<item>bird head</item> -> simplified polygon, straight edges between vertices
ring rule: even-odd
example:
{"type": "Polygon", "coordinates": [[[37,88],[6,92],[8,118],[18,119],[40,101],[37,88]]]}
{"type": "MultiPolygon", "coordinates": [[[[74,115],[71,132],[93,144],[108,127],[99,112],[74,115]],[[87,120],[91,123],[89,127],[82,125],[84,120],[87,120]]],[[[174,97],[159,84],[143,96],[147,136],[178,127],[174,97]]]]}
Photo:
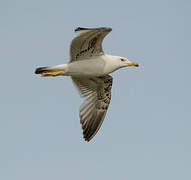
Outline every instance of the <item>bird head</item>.
{"type": "Polygon", "coordinates": [[[126,58],[122,57],[118,57],[117,59],[119,63],[121,66],[122,67],[133,66],[138,67],[139,65],[135,62],[133,62],[129,60],[126,58]]]}

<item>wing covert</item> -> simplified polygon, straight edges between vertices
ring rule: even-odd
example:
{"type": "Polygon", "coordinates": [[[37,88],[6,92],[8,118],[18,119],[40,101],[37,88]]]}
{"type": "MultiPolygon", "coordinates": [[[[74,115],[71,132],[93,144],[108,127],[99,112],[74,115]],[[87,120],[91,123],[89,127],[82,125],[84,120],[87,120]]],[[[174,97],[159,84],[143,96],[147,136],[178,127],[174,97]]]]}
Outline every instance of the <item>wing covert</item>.
{"type": "Polygon", "coordinates": [[[72,40],[70,47],[70,62],[78,60],[81,60],[86,59],[93,56],[97,56],[103,54],[104,54],[102,47],[102,42],[104,38],[104,37],[113,29],[104,27],[98,28],[82,28],[80,27],[74,30],[78,33],[77,37],[72,40]]]}

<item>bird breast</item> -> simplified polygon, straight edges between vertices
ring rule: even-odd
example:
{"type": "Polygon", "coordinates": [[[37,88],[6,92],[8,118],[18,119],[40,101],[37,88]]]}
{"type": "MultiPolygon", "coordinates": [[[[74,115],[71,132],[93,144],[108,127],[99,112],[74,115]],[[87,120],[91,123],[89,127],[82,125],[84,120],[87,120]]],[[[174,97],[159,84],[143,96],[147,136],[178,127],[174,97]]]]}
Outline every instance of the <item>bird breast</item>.
{"type": "Polygon", "coordinates": [[[103,76],[104,74],[104,68],[105,62],[101,59],[97,58],[93,59],[94,58],[90,59],[77,61],[72,62],[68,64],[68,70],[67,74],[70,76],[103,76]]]}

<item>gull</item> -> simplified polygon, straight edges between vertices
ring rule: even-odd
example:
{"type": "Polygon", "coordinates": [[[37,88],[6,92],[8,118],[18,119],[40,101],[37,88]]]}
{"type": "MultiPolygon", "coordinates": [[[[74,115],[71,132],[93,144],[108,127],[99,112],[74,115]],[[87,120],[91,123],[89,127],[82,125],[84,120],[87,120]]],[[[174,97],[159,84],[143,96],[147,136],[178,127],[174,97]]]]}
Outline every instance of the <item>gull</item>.
{"type": "Polygon", "coordinates": [[[130,61],[126,58],[118,56],[114,56],[110,55],[104,53],[102,47],[102,42],[104,38],[112,29],[108,27],[92,28],[86,28],[78,27],[75,31],[78,35],[72,41],[70,47],[70,59],[69,63],[54,66],[42,67],[36,69],[35,73],[40,74],[44,77],[55,76],[70,76],[73,82],[80,94],[85,99],[84,103],[80,106],[80,110],[79,114],[80,118],[80,122],[82,126],[83,132],[83,136],[86,141],[90,141],[96,134],[100,128],[106,115],[107,110],[109,106],[111,98],[111,91],[113,79],[109,74],[120,68],[130,66],[138,66],[138,64],[130,61]]]}

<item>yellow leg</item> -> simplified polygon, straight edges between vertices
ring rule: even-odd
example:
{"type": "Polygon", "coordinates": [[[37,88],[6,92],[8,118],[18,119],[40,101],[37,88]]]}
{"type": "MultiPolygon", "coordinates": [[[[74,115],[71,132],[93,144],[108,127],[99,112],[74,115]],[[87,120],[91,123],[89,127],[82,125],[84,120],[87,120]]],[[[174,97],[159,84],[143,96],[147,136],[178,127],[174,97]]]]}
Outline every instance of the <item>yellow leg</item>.
{"type": "Polygon", "coordinates": [[[43,78],[44,77],[51,76],[57,76],[63,73],[65,71],[56,71],[54,72],[46,72],[42,73],[43,78]]]}

